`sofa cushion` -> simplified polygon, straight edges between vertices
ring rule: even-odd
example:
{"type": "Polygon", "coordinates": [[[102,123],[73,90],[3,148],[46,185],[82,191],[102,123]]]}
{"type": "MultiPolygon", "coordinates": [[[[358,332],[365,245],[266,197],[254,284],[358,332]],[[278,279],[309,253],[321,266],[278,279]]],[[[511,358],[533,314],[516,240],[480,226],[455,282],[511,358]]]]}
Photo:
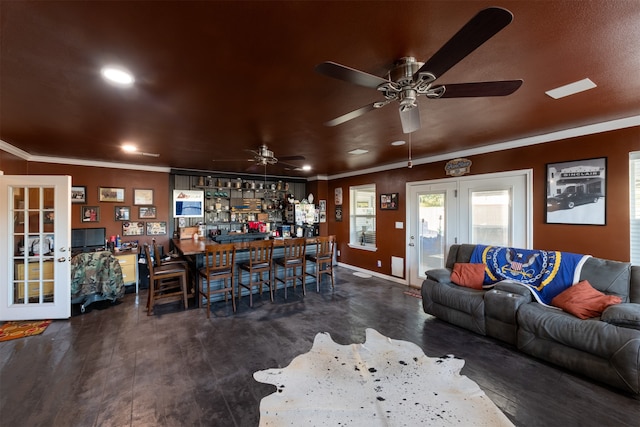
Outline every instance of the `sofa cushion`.
{"type": "MultiPolygon", "coordinates": [[[[617,353],[626,353],[620,350],[625,347],[637,349],[640,342],[640,333],[636,330],[617,326],[601,321],[597,318],[583,320],[556,308],[534,302],[520,306],[516,314],[517,322],[521,331],[518,332],[518,348],[522,349],[526,346],[531,345],[526,337],[530,335],[536,337],[541,340],[537,345],[547,342],[554,343],[557,352],[557,344],[567,347],[565,353],[556,355],[558,358],[565,359],[567,363],[561,363],[562,366],[569,366],[570,354],[582,351],[606,359],[610,359],[617,353]]],[[[631,351],[634,355],[632,365],[637,366],[637,358],[639,353],[631,351]]],[[[525,352],[541,357],[541,353],[537,351],[529,350],[525,352]]],[[[550,361],[551,354],[547,354],[543,358],[550,361]]],[[[553,363],[560,363],[557,359],[553,363]]],[[[629,361],[627,353],[627,360],[627,365],[629,361]]]]}
{"type": "Polygon", "coordinates": [[[640,304],[626,303],[627,304],[613,305],[605,309],[601,316],[601,320],[608,323],[618,326],[640,330],[640,304]]]}
{"type": "Polygon", "coordinates": [[[579,280],[588,280],[594,288],[609,295],[616,295],[622,298],[622,302],[630,302],[631,263],[626,262],[622,262],[592,257],[591,257],[584,263],[579,280]]]}
{"type": "Polygon", "coordinates": [[[454,268],[453,267],[454,263],[459,262],[468,263],[475,248],[476,244],[455,244],[450,247],[445,266],[450,269],[454,268]]]}
{"type": "Polygon", "coordinates": [[[432,287],[430,296],[434,303],[465,313],[475,313],[480,316],[484,317],[484,297],[485,291],[458,286],[450,283],[451,284],[440,284],[432,287]]]}
{"type": "Polygon", "coordinates": [[[484,278],[484,264],[464,263],[455,263],[451,275],[451,281],[458,285],[475,289],[482,289],[484,278]]]}
{"type": "Polygon", "coordinates": [[[583,280],[562,292],[551,300],[552,305],[558,307],[567,312],[572,314],[581,319],[585,319],[600,316],[606,307],[611,305],[620,303],[622,298],[612,295],[606,295],[599,291],[593,288],[587,280],[583,280]]]}

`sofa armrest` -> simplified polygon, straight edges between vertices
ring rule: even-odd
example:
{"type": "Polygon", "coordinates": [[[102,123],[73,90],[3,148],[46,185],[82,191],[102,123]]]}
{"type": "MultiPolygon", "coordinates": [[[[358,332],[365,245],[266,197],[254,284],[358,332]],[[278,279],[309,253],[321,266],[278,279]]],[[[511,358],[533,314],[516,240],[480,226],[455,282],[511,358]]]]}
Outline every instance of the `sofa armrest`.
{"type": "Polygon", "coordinates": [[[640,330],[640,304],[636,303],[624,303],[608,306],[603,312],[600,319],[605,322],[609,323],[613,325],[623,327],[640,330]]]}
{"type": "Polygon", "coordinates": [[[530,290],[524,286],[509,280],[504,280],[506,281],[501,281],[496,284],[493,289],[522,296],[527,297],[529,302],[533,301],[533,297],[530,290]]]}
{"type": "Polygon", "coordinates": [[[441,268],[437,269],[433,269],[426,271],[426,277],[431,280],[435,282],[442,283],[451,283],[451,270],[447,268],[441,268]]]}

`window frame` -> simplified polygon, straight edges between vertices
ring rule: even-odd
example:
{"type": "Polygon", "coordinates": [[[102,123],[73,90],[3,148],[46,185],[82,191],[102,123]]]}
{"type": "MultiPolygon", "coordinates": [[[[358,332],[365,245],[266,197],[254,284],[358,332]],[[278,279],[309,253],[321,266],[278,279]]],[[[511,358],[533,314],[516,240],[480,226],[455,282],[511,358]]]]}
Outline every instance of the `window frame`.
{"type": "Polygon", "coordinates": [[[349,204],[350,208],[349,213],[349,247],[362,250],[377,251],[377,197],[376,183],[358,185],[349,187],[349,204]],[[373,225],[373,242],[367,242],[366,236],[363,242],[361,235],[362,232],[356,228],[356,222],[362,218],[368,219],[373,225]],[[367,192],[372,194],[369,198],[369,207],[366,209],[371,209],[372,213],[362,214],[364,213],[358,213],[358,209],[362,209],[362,207],[357,207],[357,202],[363,199],[358,197],[358,192],[367,192]]]}
{"type": "Polygon", "coordinates": [[[629,213],[630,229],[630,244],[629,251],[631,264],[640,265],[640,151],[629,152],[629,193],[630,209],[629,213]]]}

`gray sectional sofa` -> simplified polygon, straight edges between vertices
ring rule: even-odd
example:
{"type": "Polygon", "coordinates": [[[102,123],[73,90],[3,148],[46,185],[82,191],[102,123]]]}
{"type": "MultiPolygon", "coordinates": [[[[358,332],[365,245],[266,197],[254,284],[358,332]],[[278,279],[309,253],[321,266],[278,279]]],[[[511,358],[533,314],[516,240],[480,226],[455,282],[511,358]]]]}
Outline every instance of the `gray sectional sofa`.
{"type": "Polygon", "coordinates": [[[482,335],[486,335],[514,345],[523,352],[632,394],[636,398],[640,398],[640,267],[627,263],[589,257],[580,271],[580,280],[588,280],[594,288],[608,295],[618,295],[623,303],[607,307],[599,317],[582,320],[566,312],[538,303],[527,288],[507,281],[499,282],[489,290],[479,290],[455,285],[450,279],[454,263],[469,263],[475,245],[464,244],[451,246],[444,269],[428,270],[421,291],[424,311],[443,320],[482,335]]]}

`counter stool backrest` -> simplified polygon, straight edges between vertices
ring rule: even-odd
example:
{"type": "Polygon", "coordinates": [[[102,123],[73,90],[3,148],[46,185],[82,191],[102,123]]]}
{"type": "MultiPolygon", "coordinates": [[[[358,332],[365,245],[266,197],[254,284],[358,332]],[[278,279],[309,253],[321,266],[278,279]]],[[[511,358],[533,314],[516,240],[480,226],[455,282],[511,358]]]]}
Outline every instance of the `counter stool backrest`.
{"type": "Polygon", "coordinates": [[[271,268],[272,259],[273,255],[273,240],[257,240],[249,243],[248,248],[248,262],[249,266],[253,268],[257,268],[263,266],[271,268]]]}
{"type": "Polygon", "coordinates": [[[234,277],[235,273],[235,258],[236,250],[234,244],[210,244],[205,246],[205,266],[199,270],[199,277],[205,281],[200,280],[198,295],[206,297],[206,310],[207,318],[210,317],[211,294],[224,294],[226,302],[228,294],[231,298],[233,311],[236,312],[234,277]],[[222,281],[223,285],[216,289],[212,289],[212,282],[222,281]],[[206,281],[206,289],[204,286],[206,281]]]}

